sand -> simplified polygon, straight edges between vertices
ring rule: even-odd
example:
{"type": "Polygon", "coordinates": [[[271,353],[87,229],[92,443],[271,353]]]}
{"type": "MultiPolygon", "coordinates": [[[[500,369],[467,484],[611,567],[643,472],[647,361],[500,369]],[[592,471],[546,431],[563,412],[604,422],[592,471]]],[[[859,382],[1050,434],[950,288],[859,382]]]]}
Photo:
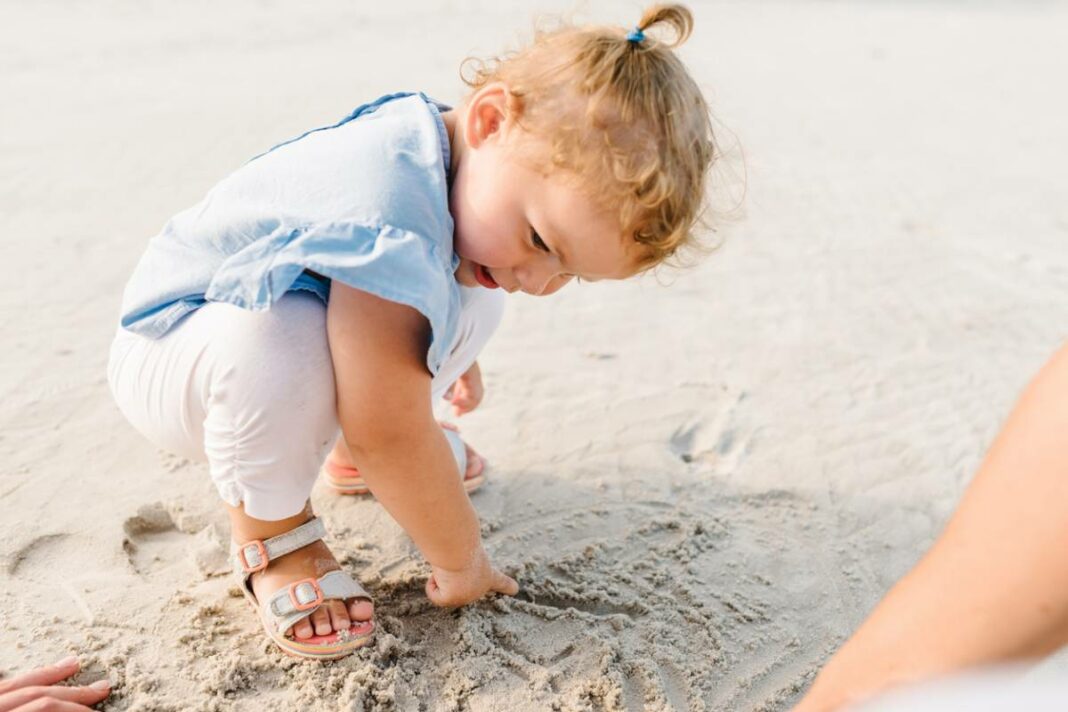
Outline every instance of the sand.
{"type": "MultiPolygon", "coordinates": [[[[116,685],[107,710],[786,710],[829,654],[936,536],[1021,386],[1068,333],[1068,135],[1063,129],[1066,8],[1052,3],[695,3],[697,33],[683,53],[712,99],[732,158],[718,184],[734,191],[742,149],[747,169],[746,207],[718,232],[724,247],[695,270],[627,283],[571,286],[553,299],[514,298],[500,332],[482,358],[488,392],[483,408],[462,419],[465,436],[491,460],[490,483],[474,496],[492,558],[522,582],[522,594],[449,612],[432,608],[421,592],[426,568],[403,533],[374,501],[314,492],[335,550],[376,596],[380,631],[374,646],[332,665],[293,661],[270,649],[223,568],[226,525],[203,467],[159,452],[127,426],[110,400],[103,370],[122,287],[147,238],[231,169],[272,142],[343,115],[353,106],[387,91],[418,88],[450,102],[461,96],[454,70],[462,56],[497,51],[523,33],[533,12],[570,9],[554,3],[394,2],[378,9],[328,0],[310,10],[275,2],[42,2],[6,6],[0,33],[0,256],[7,267],[0,291],[0,669],[12,671],[77,652],[86,662],[85,681],[108,675],[116,685]]],[[[632,23],[639,5],[584,5],[583,16],[632,23]]]]}

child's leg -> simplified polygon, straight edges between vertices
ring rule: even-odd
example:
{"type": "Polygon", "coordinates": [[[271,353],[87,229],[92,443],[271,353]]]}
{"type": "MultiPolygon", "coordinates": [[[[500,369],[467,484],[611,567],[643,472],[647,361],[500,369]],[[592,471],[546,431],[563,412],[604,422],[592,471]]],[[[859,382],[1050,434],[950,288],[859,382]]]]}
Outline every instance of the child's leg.
{"type": "MultiPolygon", "coordinates": [[[[267,538],[292,528],[311,517],[306,504],[325,452],[337,433],[333,371],[326,335],[324,306],[315,296],[296,293],[285,296],[267,312],[252,312],[225,304],[208,304],[185,319],[162,339],[154,341],[123,333],[115,339],[108,376],[121,409],[134,426],[160,447],[207,462],[211,476],[230,513],[233,539],[238,542],[267,538]]],[[[339,568],[322,541],[279,559],[252,580],[258,598],[293,581],[339,568]]],[[[332,602],[295,628],[296,637],[327,633],[347,626],[350,617],[365,621],[372,616],[369,601],[332,602]]]]}

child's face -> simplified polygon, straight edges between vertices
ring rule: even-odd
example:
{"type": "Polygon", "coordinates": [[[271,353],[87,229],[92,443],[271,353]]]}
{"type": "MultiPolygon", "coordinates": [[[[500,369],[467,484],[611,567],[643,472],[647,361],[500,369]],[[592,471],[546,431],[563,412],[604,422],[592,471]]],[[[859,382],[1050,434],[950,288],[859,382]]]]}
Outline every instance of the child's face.
{"type": "Polygon", "coordinates": [[[504,106],[504,94],[490,86],[477,92],[452,128],[455,158],[449,208],[455,221],[454,248],[461,260],[455,276],[461,284],[546,296],[559,290],[576,275],[584,280],[622,279],[635,273],[639,255],[636,242],[626,238],[614,213],[594,204],[576,186],[572,175],[544,175],[517,158],[524,150],[537,149],[534,138],[508,121],[504,106]]]}

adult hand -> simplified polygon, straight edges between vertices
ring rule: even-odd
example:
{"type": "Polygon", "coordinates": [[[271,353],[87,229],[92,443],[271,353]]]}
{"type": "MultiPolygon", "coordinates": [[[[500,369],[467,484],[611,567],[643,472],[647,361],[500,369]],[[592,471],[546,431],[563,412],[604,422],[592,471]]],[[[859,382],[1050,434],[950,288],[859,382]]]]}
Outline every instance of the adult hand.
{"type": "Polygon", "coordinates": [[[94,705],[105,699],[110,694],[110,681],[103,679],[86,686],[60,686],[56,684],[78,673],[80,663],[76,657],[69,657],[51,666],[41,667],[7,680],[0,680],[0,712],[66,712],[87,711],[94,705]]]}

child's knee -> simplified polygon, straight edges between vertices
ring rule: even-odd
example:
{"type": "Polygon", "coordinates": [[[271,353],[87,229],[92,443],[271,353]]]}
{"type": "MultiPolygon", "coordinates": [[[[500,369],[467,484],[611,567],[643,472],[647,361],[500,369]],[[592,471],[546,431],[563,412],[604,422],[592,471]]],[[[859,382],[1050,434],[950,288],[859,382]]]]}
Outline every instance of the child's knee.
{"type": "Polygon", "coordinates": [[[452,349],[451,357],[466,362],[473,362],[496,330],[503,316],[504,306],[503,294],[493,290],[474,288],[461,290],[463,308],[459,320],[457,337],[452,349]]]}
{"type": "Polygon", "coordinates": [[[231,405],[245,411],[271,413],[291,419],[312,416],[317,413],[334,414],[335,392],[334,375],[326,333],[325,307],[313,294],[287,294],[268,311],[255,313],[231,307],[227,318],[216,324],[213,367],[220,370],[212,380],[217,390],[222,391],[231,405]]]}
{"type": "Polygon", "coordinates": [[[480,349],[485,344],[496,330],[503,316],[506,301],[504,294],[496,290],[490,290],[474,288],[462,290],[461,299],[463,307],[461,315],[461,328],[468,332],[464,335],[472,341],[477,343],[480,349]]]}
{"type": "Polygon", "coordinates": [[[213,476],[223,498],[231,504],[242,501],[249,516],[265,519],[278,519],[298,511],[310,492],[322,461],[337,432],[334,376],[326,335],[324,305],[311,295],[287,295],[268,312],[229,314],[218,326],[217,339],[226,340],[213,349],[213,377],[204,427],[205,449],[213,476]]]}

